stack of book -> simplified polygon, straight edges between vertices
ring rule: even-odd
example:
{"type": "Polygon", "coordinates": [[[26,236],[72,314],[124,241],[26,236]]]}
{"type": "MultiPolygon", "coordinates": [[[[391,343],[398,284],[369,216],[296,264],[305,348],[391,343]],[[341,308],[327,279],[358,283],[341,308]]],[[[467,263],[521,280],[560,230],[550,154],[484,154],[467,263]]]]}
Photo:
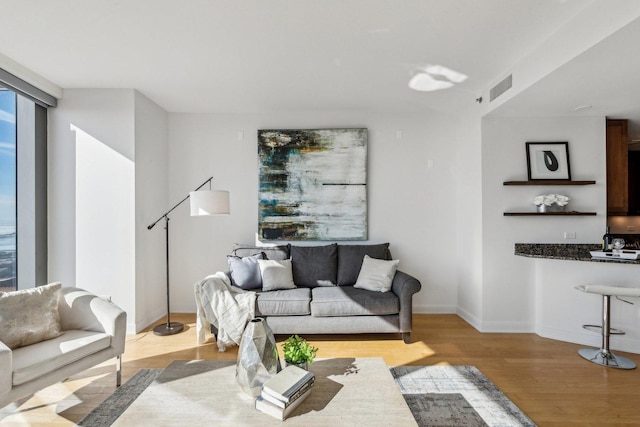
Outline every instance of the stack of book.
{"type": "Polygon", "coordinates": [[[278,419],[283,420],[287,418],[293,410],[303,402],[309,394],[314,382],[315,378],[314,374],[295,366],[289,365],[277,374],[265,382],[260,396],[256,398],[255,404],[255,408],[266,414],[270,415],[278,419]]]}

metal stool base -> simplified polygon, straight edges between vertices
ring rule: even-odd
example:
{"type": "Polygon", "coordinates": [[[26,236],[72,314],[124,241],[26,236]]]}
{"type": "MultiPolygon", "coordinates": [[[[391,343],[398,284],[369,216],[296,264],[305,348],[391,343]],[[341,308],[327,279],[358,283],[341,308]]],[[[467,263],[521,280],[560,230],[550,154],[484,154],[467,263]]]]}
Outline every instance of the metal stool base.
{"type": "Polygon", "coordinates": [[[578,352],[583,358],[591,362],[602,366],[621,369],[635,369],[637,364],[626,358],[621,356],[617,356],[610,352],[602,349],[580,349],[578,352]]]}

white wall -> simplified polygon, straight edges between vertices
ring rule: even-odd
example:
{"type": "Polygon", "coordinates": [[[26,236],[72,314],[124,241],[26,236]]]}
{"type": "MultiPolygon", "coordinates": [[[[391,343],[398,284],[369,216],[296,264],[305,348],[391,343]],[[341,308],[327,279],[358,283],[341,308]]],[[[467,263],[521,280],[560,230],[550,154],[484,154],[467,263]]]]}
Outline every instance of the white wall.
{"type": "Polygon", "coordinates": [[[48,180],[49,238],[49,281],[61,281],[63,285],[81,287],[101,296],[109,297],[128,313],[128,331],[138,331],[165,313],[164,248],[162,233],[151,234],[145,227],[151,222],[150,215],[161,215],[166,204],[167,180],[167,118],[165,112],[142,95],[130,89],[67,89],[57,108],[49,110],[48,180]]]}
{"type": "Polygon", "coordinates": [[[136,262],[135,283],[135,330],[139,331],[160,317],[166,315],[166,305],[165,242],[164,221],[159,222],[153,229],[148,230],[147,226],[158,219],[167,210],[169,181],[168,176],[169,167],[168,148],[168,113],[163,109],[136,90],[135,95],[135,195],[135,258],[136,262]]]}
{"type": "MultiPolygon", "coordinates": [[[[481,323],[474,326],[483,331],[516,331],[531,332],[535,330],[535,264],[528,258],[514,256],[514,242],[539,243],[591,243],[600,241],[605,225],[606,217],[606,194],[605,135],[604,118],[594,118],[484,118],[482,122],[482,177],[483,219],[482,223],[483,239],[483,314],[481,323]],[[568,141],[572,180],[596,180],[596,185],[584,186],[503,186],[503,182],[509,180],[527,180],[525,145],[529,141],[568,141]],[[536,195],[557,192],[571,197],[569,208],[580,211],[596,211],[598,216],[536,217],[504,217],[503,211],[534,210],[532,200],[536,195]],[[576,240],[564,240],[563,235],[565,231],[576,233],[576,240]]],[[[568,263],[566,269],[585,267],[580,263],[568,263]]]]}
{"type": "Polygon", "coordinates": [[[456,266],[458,275],[457,296],[457,312],[460,316],[473,325],[480,325],[483,314],[482,308],[483,304],[482,272],[483,266],[483,242],[482,215],[483,197],[482,193],[481,134],[481,119],[479,114],[473,111],[469,111],[459,117],[457,124],[457,150],[456,154],[457,166],[456,173],[457,195],[456,213],[457,243],[456,266]]]}
{"type": "Polygon", "coordinates": [[[229,190],[231,194],[231,215],[227,217],[189,217],[188,206],[179,207],[171,217],[172,311],[194,312],[193,284],[208,274],[226,269],[226,257],[234,243],[253,243],[256,237],[258,216],[257,130],[268,128],[302,128],[363,127],[369,130],[368,161],[369,243],[390,242],[392,255],[400,261],[400,269],[420,279],[424,288],[413,300],[417,312],[455,312],[457,295],[456,234],[456,121],[451,117],[439,114],[382,114],[344,111],[243,115],[191,114],[169,114],[170,202],[174,204],[211,175],[214,188],[229,190]],[[397,131],[402,131],[402,137],[398,139],[397,131]]]}
{"type": "Polygon", "coordinates": [[[48,184],[49,188],[49,281],[60,281],[66,286],[78,286],[102,296],[108,296],[134,317],[135,267],[135,245],[134,224],[135,194],[133,185],[135,164],[133,106],[133,90],[76,89],[66,91],[57,108],[49,110],[48,184]]]}

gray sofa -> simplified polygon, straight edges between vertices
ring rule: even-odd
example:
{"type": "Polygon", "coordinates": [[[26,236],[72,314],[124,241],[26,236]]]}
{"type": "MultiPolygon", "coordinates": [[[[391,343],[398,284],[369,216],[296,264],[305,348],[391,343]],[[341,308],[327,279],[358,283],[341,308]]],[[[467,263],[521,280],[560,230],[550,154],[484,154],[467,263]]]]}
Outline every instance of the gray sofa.
{"type": "Polygon", "coordinates": [[[257,292],[255,316],[264,317],[275,334],[347,334],[370,333],[400,333],[405,343],[409,343],[412,326],[412,296],[421,289],[421,284],[416,278],[397,270],[393,278],[390,292],[378,292],[354,287],[365,255],[375,259],[392,260],[387,243],[376,245],[350,245],[298,246],[284,245],[272,247],[262,247],[243,245],[236,245],[230,258],[228,274],[233,284],[244,289],[252,288],[238,281],[239,276],[234,269],[234,263],[252,256],[275,260],[291,259],[295,289],[263,291],[259,288],[250,289],[257,292]]]}

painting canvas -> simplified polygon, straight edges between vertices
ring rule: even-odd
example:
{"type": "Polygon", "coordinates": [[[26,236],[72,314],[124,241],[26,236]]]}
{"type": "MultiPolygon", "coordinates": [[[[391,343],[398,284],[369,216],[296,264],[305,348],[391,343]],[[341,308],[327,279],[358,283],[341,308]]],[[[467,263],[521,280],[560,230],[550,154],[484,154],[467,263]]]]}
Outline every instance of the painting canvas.
{"type": "Polygon", "coordinates": [[[303,130],[258,130],[259,172],[259,239],[264,240],[367,240],[367,190],[366,185],[367,129],[307,129],[303,130]]]}

